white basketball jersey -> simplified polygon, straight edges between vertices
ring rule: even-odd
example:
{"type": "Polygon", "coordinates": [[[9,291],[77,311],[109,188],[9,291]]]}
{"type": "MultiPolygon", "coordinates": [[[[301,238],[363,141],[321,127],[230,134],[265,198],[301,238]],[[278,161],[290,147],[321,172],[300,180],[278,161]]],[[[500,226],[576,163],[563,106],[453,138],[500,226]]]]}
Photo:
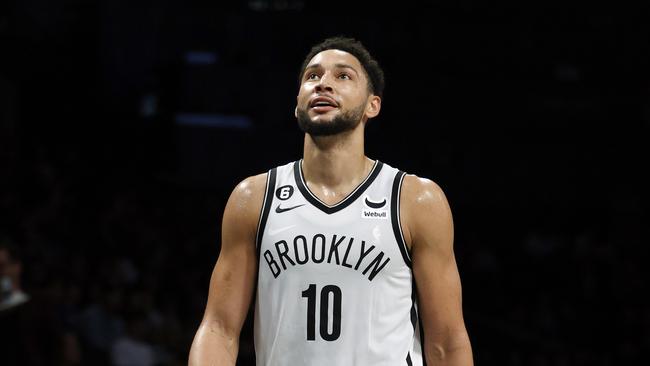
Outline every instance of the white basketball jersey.
{"type": "Polygon", "coordinates": [[[410,257],[404,242],[399,219],[399,196],[404,173],[377,160],[366,179],[342,201],[332,206],[325,204],[311,193],[305,182],[300,160],[269,170],[266,191],[257,234],[258,276],[255,311],[255,345],[257,366],[371,366],[424,365],[421,343],[421,334],[410,257]]]}

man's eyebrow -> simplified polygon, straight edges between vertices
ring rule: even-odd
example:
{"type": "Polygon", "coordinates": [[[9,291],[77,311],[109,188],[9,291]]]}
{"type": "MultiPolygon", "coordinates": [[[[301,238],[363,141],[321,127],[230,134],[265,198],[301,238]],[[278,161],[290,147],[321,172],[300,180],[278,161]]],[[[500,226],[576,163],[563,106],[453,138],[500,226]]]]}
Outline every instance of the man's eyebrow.
{"type": "Polygon", "coordinates": [[[338,63],[334,65],[338,68],[345,68],[350,69],[356,73],[358,74],[358,71],[352,66],[348,64],[347,64],[338,63]]]}
{"type": "MultiPolygon", "coordinates": [[[[338,63],[334,65],[336,68],[343,68],[350,69],[356,73],[358,74],[358,71],[352,66],[348,64],[340,63],[338,63]]],[[[305,70],[306,71],[312,69],[317,69],[322,67],[322,65],[318,63],[314,64],[312,64],[306,67],[305,70]]]]}

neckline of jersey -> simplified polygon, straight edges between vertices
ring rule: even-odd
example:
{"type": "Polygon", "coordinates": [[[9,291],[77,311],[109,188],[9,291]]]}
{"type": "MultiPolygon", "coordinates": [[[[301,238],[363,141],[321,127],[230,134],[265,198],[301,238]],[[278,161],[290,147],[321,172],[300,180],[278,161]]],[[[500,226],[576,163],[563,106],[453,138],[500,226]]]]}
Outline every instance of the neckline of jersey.
{"type": "Polygon", "coordinates": [[[325,213],[330,214],[337,212],[348,206],[358,198],[372,183],[378,175],[384,164],[378,160],[375,160],[373,167],[364,180],[351,192],[347,196],[337,203],[333,205],[327,205],[311,192],[306,183],[302,169],[302,163],[303,159],[294,162],[294,175],[297,187],[307,201],[325,213]]]}

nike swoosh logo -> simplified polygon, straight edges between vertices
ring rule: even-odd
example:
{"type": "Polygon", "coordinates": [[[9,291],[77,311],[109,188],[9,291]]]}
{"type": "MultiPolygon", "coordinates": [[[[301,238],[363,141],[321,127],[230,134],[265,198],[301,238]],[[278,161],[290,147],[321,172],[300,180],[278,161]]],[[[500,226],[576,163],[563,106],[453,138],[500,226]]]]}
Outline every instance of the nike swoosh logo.
{"type": "Polygon", "coordinates": [[[302,204],[295,206],[285,208],[281,208],[280,205],[282,204],[278,204],[278,205],[275,210],[276,213],[281,213],[300,207],[305,205],[303,204],[302,204]]]}
{"type": "Polygon", "coordinates": [[[289,225],[291,226],[284,227],[277,229],[269,229],[269,235],[273,235],[272,236],[284,231],[288,230],[296,226],[297,225],[289,225]]]}
{"type": "Polygon", "coordinates": [[[385,199],[381,202],[377,203],[375,202],[369,201],[367,197],[366,196],[365,201],[366,205],[371,208],[378,209],[382,207],[386,204],[386,199],[385,199]]]}

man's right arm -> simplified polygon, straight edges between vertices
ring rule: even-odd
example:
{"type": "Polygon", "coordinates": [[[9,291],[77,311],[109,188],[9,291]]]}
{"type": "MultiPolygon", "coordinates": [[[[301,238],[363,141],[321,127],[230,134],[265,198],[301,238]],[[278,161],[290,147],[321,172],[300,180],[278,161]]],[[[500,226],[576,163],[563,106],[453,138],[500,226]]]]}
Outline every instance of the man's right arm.
{"type": "Polygon", "coordinates": [[[218,260],[212,272],[207,303],[203,318],[193,341],[189,356],[189,366],[235,366],[239,347],[239,336],[249,308],[253,293],[257,268],[256,248],[255,239],[259,217],[263,203],[267,174],[261,174],[244,180],[234,189],[226,205],[224,212],[222,226],[222,245],[218,260]]]}

